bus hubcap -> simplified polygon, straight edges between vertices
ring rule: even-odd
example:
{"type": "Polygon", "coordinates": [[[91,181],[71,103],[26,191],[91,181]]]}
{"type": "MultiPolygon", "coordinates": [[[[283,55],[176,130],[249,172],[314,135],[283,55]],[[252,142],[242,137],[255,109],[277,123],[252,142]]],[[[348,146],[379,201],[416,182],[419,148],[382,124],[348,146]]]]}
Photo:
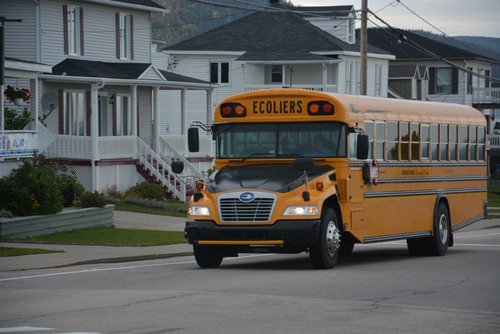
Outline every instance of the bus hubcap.
{"type": "Polygon", "coordinates": [[[448,237],[448,221],[446,215],[441,215],[439,222],[439,235],[440,241],[442,244],[446,244],[448,237]]]}
{"type": "Polygon", "coordinates": [[[333,256],[340,246],[340,232],[333,221],[330,221],[328,224],[326,234],[326,242],[328,254],[331,256],[333,256]]]}

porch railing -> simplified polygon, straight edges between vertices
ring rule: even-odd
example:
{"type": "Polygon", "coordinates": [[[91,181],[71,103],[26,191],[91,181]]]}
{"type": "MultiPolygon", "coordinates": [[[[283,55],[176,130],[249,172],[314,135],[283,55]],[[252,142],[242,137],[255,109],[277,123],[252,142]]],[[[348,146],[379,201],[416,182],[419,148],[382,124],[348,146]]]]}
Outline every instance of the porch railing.
{"type": "Polygon", "coordinates": [[[494,88],[475,88],[473,91],[473,103],[500,103],[500,88],[496,87],[494,88]]]}
{"type": "MultiPolygon", "coordinates": [[[[323,91],[330,92],[334,93],[337,92],[337,85],[326,85],[326,91],[323,86],[324,85],[315,85],[311,84],[311,85],[304,84],[302,85],[294,85],[290,88],[301,89],[303,89],[315,91],[323,91]]],[[[265,84],[261,85],[246,85],[244,89],[246,91],[250,91],[264,89],[273,89],[282,88],[283,86],[284,85],[266,84],[268,85],[265,84]]]]}

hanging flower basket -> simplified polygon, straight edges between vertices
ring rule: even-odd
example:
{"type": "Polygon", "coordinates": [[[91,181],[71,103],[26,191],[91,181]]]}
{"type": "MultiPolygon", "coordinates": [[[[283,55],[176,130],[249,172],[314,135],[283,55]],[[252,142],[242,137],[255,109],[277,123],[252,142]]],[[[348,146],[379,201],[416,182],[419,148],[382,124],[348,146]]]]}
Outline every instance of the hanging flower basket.
{"type": "Polygon", "coordinates": [[[25,88],[19,89],[21,88],[15,88],[9,85],[8,85],[6,89],[4,91],[4,95],[12,102],[17,105],[22,105],[26,102],[29,102],[31,95],[29,89],[25,88]]]}

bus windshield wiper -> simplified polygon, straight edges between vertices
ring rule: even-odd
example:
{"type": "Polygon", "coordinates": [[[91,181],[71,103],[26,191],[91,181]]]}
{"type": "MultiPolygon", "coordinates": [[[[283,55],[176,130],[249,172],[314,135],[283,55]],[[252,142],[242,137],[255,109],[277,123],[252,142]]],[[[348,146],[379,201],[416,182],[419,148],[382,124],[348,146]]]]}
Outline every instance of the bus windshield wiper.
{"type": "Polygon", "coordinates": [[[240,160],[240,162],[243,162],[247,160],[248,159],[255,157],[263,156],[267,156],[272,157],[272,154],[270,153],[253,153],[248,156],[240,160]]]}

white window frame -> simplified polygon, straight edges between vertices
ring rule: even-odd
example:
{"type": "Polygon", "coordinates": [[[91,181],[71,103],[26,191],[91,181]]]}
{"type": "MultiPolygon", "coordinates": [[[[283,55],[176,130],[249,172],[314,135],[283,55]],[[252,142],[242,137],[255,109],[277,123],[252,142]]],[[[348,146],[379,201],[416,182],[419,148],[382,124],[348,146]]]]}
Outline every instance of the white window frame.
{"type": "Polygon", "coordinates": [[[132,120],[131,99],[131,95],[125,94],[117,94],[115,99],[116,117],[115,121],[116,123],[116,136],[125,136],[132,135],[132,124],[133,124],[132,120]]]}
{"type": "Polygon", "coordinates": [[[80,7],[73,5],[67,5],[67,31],[68,55],[81,55],[81,34],[80,29],[81,25],[80,18],[80,7]]]}
{"type": "Polygon", "coordinates": [[[87,96],[85,91],[64,91],[63,102],[63,132],[65,135],[80,136],[84,136],[88,135],[87,132],[87,96]]]}
{"type": "Polygon", "coordinates": [[[211,83],[223,85],[229,85],[230,83],[231,71],[230,67],[230,63],[227,61],[210,61],[209,70],[209,79],[211,83]],[[213,80],[212,75],[212,65],[215,65],[213,64],[217,65],[217,76],[216,80],[213,80]],[[227,81],[223,81],[222,76],[223,72],[222,69],[223,65],[228,67],[227,68],[227,81]]]}
{"type": "Polygon", "coordinates": [[[120,60],[131,60],[131,47],[132,43],[131,38],[131,15],[128,13],[119,12],[119,34],[120,42],[119,40],[120,50],[120,60]]]}

